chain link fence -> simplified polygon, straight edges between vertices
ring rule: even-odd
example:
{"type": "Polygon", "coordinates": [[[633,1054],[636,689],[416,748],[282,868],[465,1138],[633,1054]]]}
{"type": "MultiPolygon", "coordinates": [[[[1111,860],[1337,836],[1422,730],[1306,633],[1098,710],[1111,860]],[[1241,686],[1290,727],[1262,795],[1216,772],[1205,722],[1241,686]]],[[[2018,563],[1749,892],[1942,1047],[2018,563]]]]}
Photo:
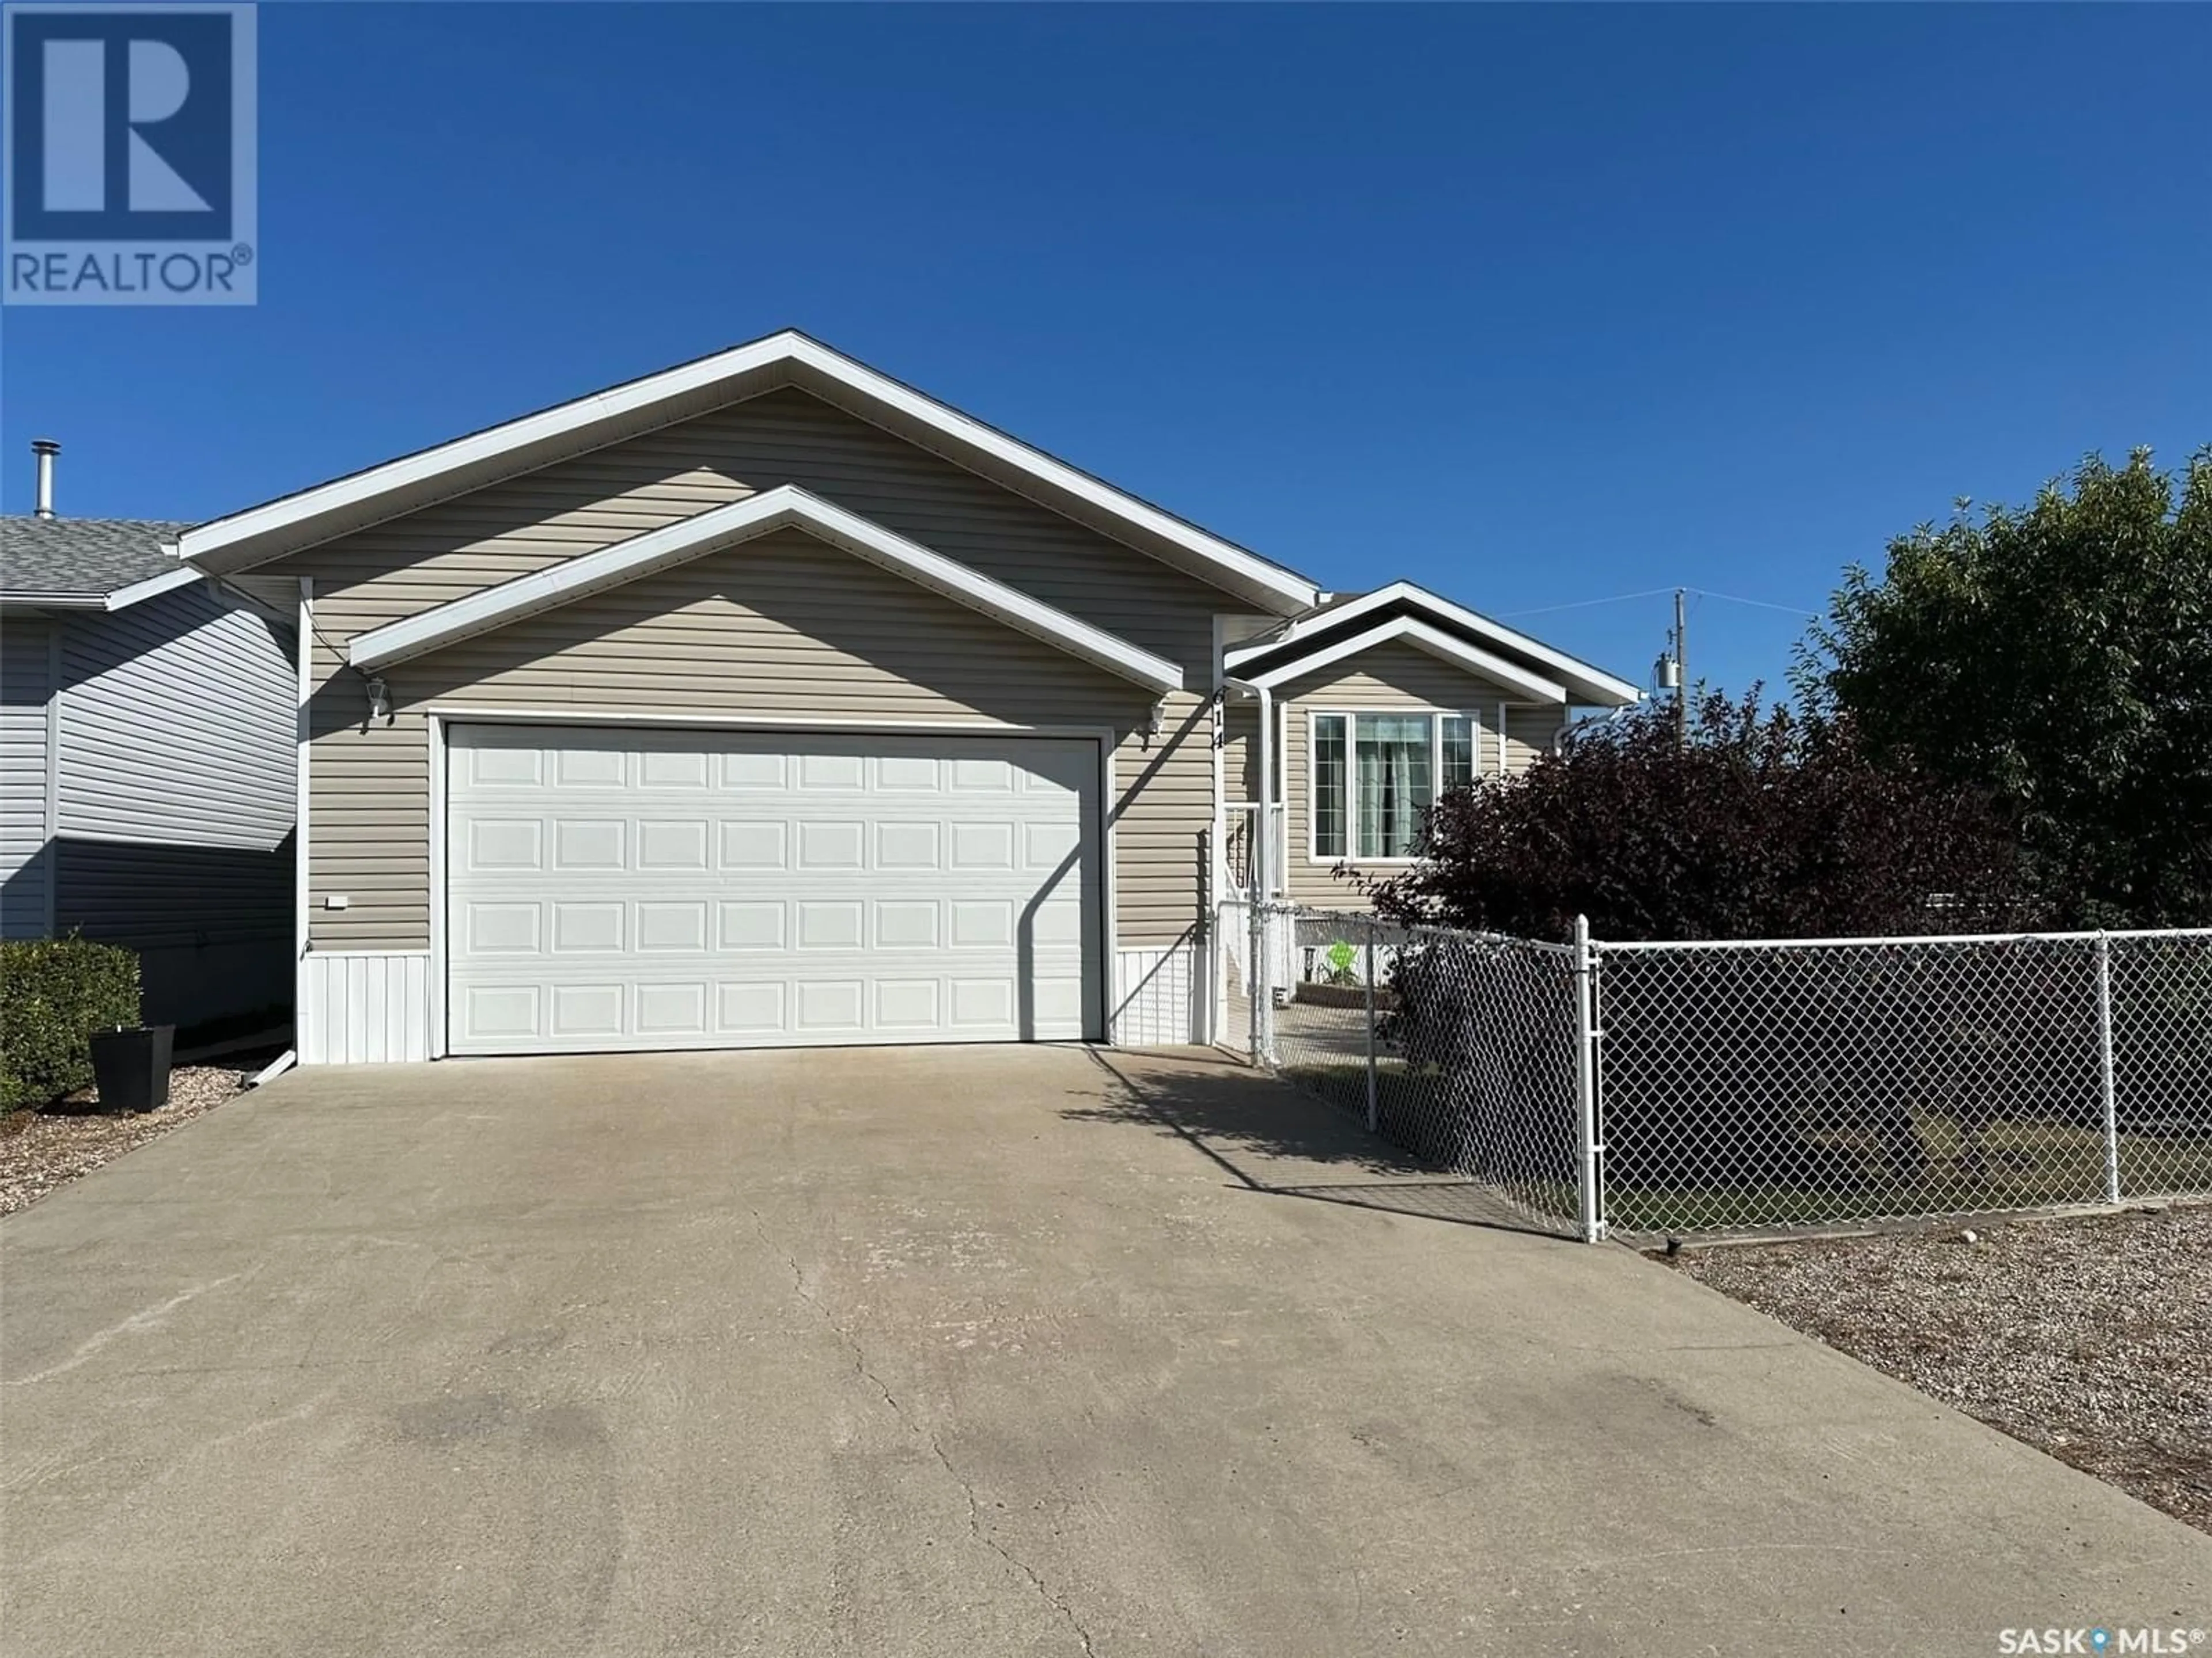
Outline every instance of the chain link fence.
{"type": "Polygon", "coordinates": [[[1559,944],[1395,925],[1366,914],[1237,904],[1224,907],[1225,1041],[1434,1168],[1492,1186],[1528,1220],[1595,1240],[1610,1231],[1638,1240],[1975,1215],[2212,1193],[2212,931],[1843,940],[1559,944]]]}

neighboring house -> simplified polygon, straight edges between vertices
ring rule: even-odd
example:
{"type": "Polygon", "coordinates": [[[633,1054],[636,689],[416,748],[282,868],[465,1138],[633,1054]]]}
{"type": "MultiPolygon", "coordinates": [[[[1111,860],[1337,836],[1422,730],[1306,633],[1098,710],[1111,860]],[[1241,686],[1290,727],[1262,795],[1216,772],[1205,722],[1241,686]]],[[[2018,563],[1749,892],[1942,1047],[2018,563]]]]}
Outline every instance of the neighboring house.
{"type": "MultiPolygon", "coordinates": [[[[141,955],[146,1017],[185,1026],[264,1011],[282,1023],[292,1003],[295,654],[289,610],[280,618],[177,562],[172,546],[183,525],[138,520],[13,517],[0,519],[0,932],[10,938],[70,934],[128,945],[141,955]]],[[[49,498],[51,451],[41,452],[41,502],[49,498]]]]}
{"type": "MultiPolygon", "coordinates": [[[[622,385],[185,531],[179,549],[192,565],[298,610],[311,712],[302,760],[300,1036],[307,1063],[483,1054],[762,1045],[1060,1039],[1175,1043],[1210,1037],[1209,925],[1231,802],[1217,743],[1225,641],[1264,686],[1291,652],[1309,665],[1288,704],[1470,714],[1488,756],[1503,701],[1508,739],[1547,736],[1571,703],[1632,701],[1632,688],[1433,599],[1431,623],[1337,609],[1304,577],[1199,529],[801,335],[787,332],[622,385]],[[1360,628],[1348,647],[1328,617],[1360,628]]],[[[1419,785],[1406,742],[1354,723],[1322,729],[1322,769],[1369,753],[1403,779],[1346,818],[1355,840],[1382,810],[1394,849],[1419,785]]]]}

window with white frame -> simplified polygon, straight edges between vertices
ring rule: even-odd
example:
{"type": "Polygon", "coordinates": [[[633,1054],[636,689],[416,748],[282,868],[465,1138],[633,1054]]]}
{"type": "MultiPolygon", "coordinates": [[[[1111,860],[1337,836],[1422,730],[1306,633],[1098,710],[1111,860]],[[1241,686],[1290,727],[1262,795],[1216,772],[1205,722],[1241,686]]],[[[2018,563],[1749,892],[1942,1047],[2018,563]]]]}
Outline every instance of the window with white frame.
{"type": "Polygon", "coordinates": [[[1470,785],[1478,773],[1479,721],[1462,714],[1316,712],[1310,716],[1309,816],[1310,854],[1315,859],[1405,860],[1417,856],[1427,812],[1441,792],[1470,785]]]}

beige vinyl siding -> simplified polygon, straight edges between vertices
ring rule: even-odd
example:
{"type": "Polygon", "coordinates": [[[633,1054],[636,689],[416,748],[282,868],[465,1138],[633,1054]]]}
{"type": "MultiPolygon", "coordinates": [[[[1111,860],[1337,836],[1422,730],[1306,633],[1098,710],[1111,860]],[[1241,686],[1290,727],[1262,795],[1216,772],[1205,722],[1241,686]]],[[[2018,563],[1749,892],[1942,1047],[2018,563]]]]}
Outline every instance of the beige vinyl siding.
{"type": "MultiPolygon", "coordinates": [[[[1288,893],[1294,901],[1328,907],[1355,908],[1360,902],[1357,886],[1334,875],[1339,860],[1314,861],[1310,854],[1309,779],[1310,715],[1317,711],[1417,711],[1466,713],[1477,720],[1476,765],[1478,776],[1498,774],[1502,755],[1507,769],[1522,770],[1534,756],[1528,739],[1540,728],[1547,737],[1557,729],[1563,714],[1559,708],[1512,708],[1507,712],[1507,738],[1500,749],[1498,705],[1513,694],[1489,680],[1468,673],[1401,641],[1392,641],[1284,688],[1277,695],[1283,715],[1285,793],[1289,823],[1288,893]]],[[[1404,865],[1359,863],[1356,866],[1384,877],[1404,865]]]]}
{"type": "Polygon", "coordinates": [[[1506,754],[1504,770],[1509,774],[1517,774],[1527,769],[1539,756],[1550,750],[1556,744],[1566,721],[1565,709],[1546,707],[1509,707],[1506,711],[1505,744],[1506,754]]]}
{"type": "Polygon", "coordinates": [[[1116,927],[1122,945],[1172,943],[1197,923],[1213,797],[1208,715],[1216,590],[799,392],[783,389],[263,566],[263,581],[308,576],[315,582],[318,697],[311,834],[313,938],[325,949],[421,949],[428,934],[427,701],[512,701],[574,708],[727,709],[733,696],[750,700],[740,712],[814,714],[859,720],[932,702],[891,685],[904,671],[938,676],[919,689],[943,692],[954,667],[993,681],[952,683],[951,703],[1019,724],[1117,725],[1127,732],[1115,754],[1116,927]],[[333,649],[356,633],[784,482],[796,483],[1180,664],[1190,689],[1168,698],[1162,736],[1142,736],[1149,699],[1139,689],[841,553],[822,548],[784,586],[763,587],[763,542],[720,556],[731,613],[685,611],[663,625],[632,616],[653,647],[618,662],[574,639],[545,677],[528,677],[487,641],[536,638],[571,611],[602,616],[643,583],[458,646],[387,673],[398,719],[365,732],[360,677],[337,668],[333,649]],[[877,614],[904,622],[932,604],[957,613],[966,663],[921,663],[910,637],[872,634],[852,593],[872,582],[877,614]],[[1080,707],[1035,691],[1042,676],[1060,685],[1072,670],[1095,692],[1080,707]],[[821,644],[842,666],[827,683],[792,653],[803,639],[821,644]],[[719,664],[726,629],[758,663],[719,664]],[[781,623],[784,643],[771,647],[759,623],[781,623]],[[320,908],[335,891],[349,898],[343,912],[320,908]]]}
{"type": "Polygon", "coordinates": [[[1248,802],[1256,798],[1258,788],[1258,704],[1251,698],[1230,700],[1224,706],[1223,774],[1224,800],[1248,802]]]}
{"type": "Polygon", "coordinates": [[[316,896],[343,891],[347,909],[313,912],[316,941],[326,948],[419,948],[428,944],[428,754],[425,708],[434,705],[854,722],[987,721],[1128,730],[1141,726],[1151,699],[1142,689],[792,530],[680,566],[395,665],[386,676],[395,709],[390,723],[360,728],[366,705],[356,676],[343,673],[318,695],[313,880],[316,896]]]}

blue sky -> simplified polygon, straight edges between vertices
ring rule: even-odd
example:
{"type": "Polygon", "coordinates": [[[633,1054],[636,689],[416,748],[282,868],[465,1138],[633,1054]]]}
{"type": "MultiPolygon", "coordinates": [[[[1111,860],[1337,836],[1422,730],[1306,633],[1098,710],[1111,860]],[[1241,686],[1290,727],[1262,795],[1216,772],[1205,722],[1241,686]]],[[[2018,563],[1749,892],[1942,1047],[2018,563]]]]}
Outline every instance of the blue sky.
{"type": "MultiPolygon", "coordinates": [[[[2172,464],[2212,431],[2212,9],[2199,7],[768,8],[281,4],[261,9],[261,303],[252,309],[9,310],[0,317],[0,503],[27,510],[30,436],[59,437],[65,513],[198,519],[790,324],[1337,588],[1407,575],[1641,680],[1661,642],[1667,599],[1522,613],[1673,584],[1817,606],[1840,570],[1959,496],[2016,500],[2087,452],[2151,444],[2172,464]]],[[[1796,619],[1707,599],[1692,614],[1693,668],[1731,687],[1782,674],[1796,619]]]]}

